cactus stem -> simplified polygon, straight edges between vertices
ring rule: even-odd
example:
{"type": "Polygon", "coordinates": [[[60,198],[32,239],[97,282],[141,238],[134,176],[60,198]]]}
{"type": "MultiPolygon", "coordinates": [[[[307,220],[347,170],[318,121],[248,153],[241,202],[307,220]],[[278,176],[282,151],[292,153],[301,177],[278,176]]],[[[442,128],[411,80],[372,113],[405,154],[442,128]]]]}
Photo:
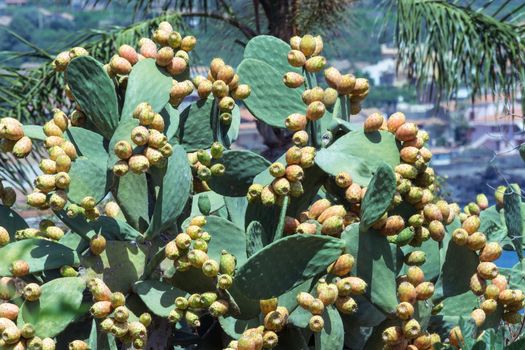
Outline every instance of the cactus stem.
{"type": "Polygon", "coordinates": [[[289,202],[289,196],[285,196],[287,197],[284,197],[280,213],[279,220],[279,221],[274,238],[274,242],[282,238],[283,237],[285,222],[286,214],[289,202]]]}

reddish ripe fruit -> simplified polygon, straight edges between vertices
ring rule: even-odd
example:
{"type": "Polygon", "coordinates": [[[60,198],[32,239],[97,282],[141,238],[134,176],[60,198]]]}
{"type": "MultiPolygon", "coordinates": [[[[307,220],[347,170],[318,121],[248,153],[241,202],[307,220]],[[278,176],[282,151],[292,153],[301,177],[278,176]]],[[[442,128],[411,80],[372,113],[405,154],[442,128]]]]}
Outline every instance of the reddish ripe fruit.
{"type": "Polygon", "coordinates": [[[381,127],[384,121],[384,116],[379,113],[374,113],[369,116],[366,119],[364,123],[364,131],[367,132],[373,132],[378,131],[381,127]]]}
{"type": "Polygon", "coordinates": [[[406,142],[407,141],[411,141],[415,139],[417,135],[418,128],[417,127],[414,123],[405,123],[403,124],[397,128],[395,136],[400,141],[406,142]]]}
{"type": "Polygon", "coordinates": [[[30,269],[29,265],[26,261],[22,260],[16,260],[12,264],[11,263],[10,270],[13,276],[17,277],[21,277],[25,276],[29,273],[30,269]]]}

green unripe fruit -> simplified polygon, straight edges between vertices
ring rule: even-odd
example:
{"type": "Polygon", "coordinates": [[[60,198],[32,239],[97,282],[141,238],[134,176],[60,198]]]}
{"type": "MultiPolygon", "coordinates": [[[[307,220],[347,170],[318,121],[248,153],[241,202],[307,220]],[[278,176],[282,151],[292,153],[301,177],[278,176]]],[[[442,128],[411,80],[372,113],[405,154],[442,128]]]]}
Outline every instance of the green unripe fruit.
{"type": "Polygon", "coordinates": [[[311,35],[310,34],[306,34],[300,39],[299,48],[302,53],[306,56],[310,56],[315,52],[316,46],[316,42],[315,38],[311,35]]]}
{"type": "Polygon", "coordinates": [[[111,304],[112,308],[116,308],[120,306],[124,306],[125,304],[126,298],[123,293],[119,292],[113,292],[111,295],[111,304]]]}
{"type": "Polygon", "coordinates": [[[259,184],[253,184],[249,187],[248,191],[247,196],[249,202],[251,203],[260,198],[261,193],[263,190],[263,186],[259,184]]]}
{"type": "Polygon", "coordinates": [[[306,60],[305,56],[301,51],[297,50],[292,50],[288,53],[287,57],[289,64],[294,67],[301,67],[305,64],[306,60]]]}
{"type": "Polygon", "coordinates": [[[324,327],[324,322],[323,318],[319,315],[315,315],[311,317],[309,321],[309,327],[311,331],[316,333],[321,332],[324,327]]]}
{"type": "Polygon", "coordinates": [[[113,316],[116,322],[125,322],[128,320],[129,316],[129,310],[124,306],[118,306],[114,311],[113,316]]]}
{"type": "Polygon", "coordinates": [[[224,150],[224,146],[218,142],[214,142],[211,147],[210,150],[211,157],[214,159],[217,159],[222,158],[224,150]]]}
{"type": "Polygon", "coordinates": [[[69,172],[69,171],[71,167],[71,159],[68,155],[64,154],[62,155],[58,155],[56,158],[55,162],[56,168],[56,172],[65,172],[65,173],[69,172]]]}
{"type": "Polygon", "coordinates": [[[226,169],[224,165],[222,164],[215,164],[211,166],[210,171],[212,176],[223,176],[225,173],[226,169]]]}
{"type": "Polygon", "coordinates": [[[145,172],[149,169],[150,164],[148,158],[143,155],[134,155],[132,156],[131,156],[128,163],[129,167],[129,168],[132,172],[137,174],[141,174],[145,172]]]}
{"type": "Polygon", "coordinates": [[[221,98],[219,102],[219,110],[222,112],[230,112],[234,109],[235,105],[235,103],[234,99],[228,96],[225,96],[221,98]]]}
{"type": "Polygon", "coordinates": [[[283,82],[287,87],[292,88],[297,88],[303,85],[304,83],[304,78],[301,74],[294,72],[288,72],[284,74],[283,78],[283,82]]]}
{"type": "MultiPolygon", "coordinates": [[[[357,79],[351,74],[344,74],[346,75],[342,75],[337,86],[330,86],[338,90],[339,95],[346,95],[350,94],[356,85],[356,83],[357,79]]],[[[359,104],[354,102],[355,103],[351,103],[353,108],[355,106],[360,108],[359,104]]],[[[351,110],[352,114],[358,114],[356,113],[352,113],[355,112],[351,110]]]]}
{"type": "Polygon", "coordinates": [[[221,274],[226,274],[232,276],[234,275],[236,266],[236,257],[224,250],[221,252],[220,263],[220,270],[221,274]]]}
{"type": "Polygon", "coordinates": [[[23,296],[25,300],[30,301],[35,301],[39,299],[41,294],[41,289],[39,285],[35,283],[29,283],[24,287],[23,292],[23,296]]]}
{"type": "Polygon", "coordinates": [[[147,336],[147,330],[145,326],[141,323],[137,321],[133,321],[135,322],[130,322],[128,326],[128,331],[130,335],[133,339],[139,338],[140,339],[145,339],[147,336]]]}
{"type": "Polygon", "coordinates": [[[127,174],[129,170],[129,166],[127,161],[125,160],[120,160],[114,165],[112,169],[114,174],[119,177],[123,176],[127,174]]]}
{"type": "Polygon", "coordinates": [[[237,88],[232,91],[231,94],[234,99],[243,100],[249,97],[251,93],[251,89],[249,85],[245,84],[239,84],[237,88]]]}
{"type": "Polygon", "coordinates": [[[37,337],[31,337],[30,339],[29,337],[26,343],[27,350],[43,350],[43,342],[41,338],[37,337]]]}
{"type": "Polygon", "coordinates": [[[421,327],[418,321],[414,319],[413,319],[404,323],[402,328],[405,338],[409,339],[413,339],[417,337],[421,332],[421,327]]]}
{"type": "Polygon", "coordinates": [[[276,194],[280,196],[285,196],[289,194],[290,190],[290,182],[285,178],[277,178],[279,179],[275,179],[272,183],[272,188],[275,193],[276,194]]]}
{"type": "Polygon", "coordinates": [[[54,174],[57,172],[56,163],[56,162],[50,159],[43,159],[39,164],[39,168],[41,169],[44,174],[54,174]]]}
{"type": "Polygon", "coordinates": [[[222,289],[229,289],[233,283],[233,279],[231,275],[225,274],[223,274],[218,276],[217,288],[222,289]]]}
{"type": "Polygon", "coordinates": [[[215,277],[218,275],[219,271],[219,263],[214,260],[210,259],[203,263],[202,268],[203,274],[208,277],[215,277]]]}
{"type": "Polygon", "coordinates": [[[42,350],[55,350],[55,347],[56,345],[53,339],[49,338],[44,338],[42,341],[42,350]]]}
{"type": "Polygon", "coordinates": [[[301,150],[301,157],[300,166],[305,169],[313,166],[316,153],[316,151],[314,147],[306,146],[308,147],[303,147],[301,150]]]}
{"type": "Polygon", "coordinates": [[[382,339],[385,344],[392,345],[398,344],[401,340],[403,336],[403,333],[401,327],[396,326],[392,326],[387,328],[382,332],[382,339]]]}
{"type": "Polygon", "coordinates": [[[276,195],[272,187],[270,186],[265,186],[262,190],[260,196],[261,201],[263,205],[267,206],[271,206],[275,204],[276,202],[276,195]]]}
{"type": "Polygon", "coordinates": [[[203,308],[207,308],[211,306],[215,301],[217,301],[218,296],[217,293],[213,292],[205,292],[200,295],[200,303],[198,307],[203,308]]]}
{"type": "Polygon", "coordinates": [[[364,294],[366,290],[367,286],[366,282],[361,279],[357,277],[346,277],[336,282],[337,287],[339,292],[339,296],[357,295],[364,294]]]}
{"type": "Polygon", "coordinates": [[[72,267],[67,265],[65,265],[60,268],[60,273],[62,277],[74,277],[78,276],[78,272],[72,267]]]}
{"type": "Polygon", "coordinates": [[[193,328],[197,328],[200,327],[200,323],[199,316],[195,313],[191,311],[186,311],[184,317],[185,315],[185,320],[188,325],[193,328]]]}
{"type": "Polygon", "coordinates": [[[185,251],[190,247],[192,239],[191,238],[188,234],[184,233],[180,233],[176,236],[175,240],[176,246],[181,250],[185,251]]]}
{"type": "Polygon", "coordinates": [[[221,80],[217,80],[212,83],[212,92],[214,96],[218,98],[222,98],[227,96],[229,92],[229,88],[227,84],[223,81],[221,80]]]}
{"type": "Polygon", "coordinates": [[[477,204],[472,202],[468,204],[469,212],[472,215],[479,215],[481,211],[481,210],[477,204]]]}
{"type": "Polygon", "coordinates": [[[111,329],[111,333],[116,337],[120,339],[121,338],[125,337],[128,333],[128,326],[127,322],[117,322],[115,321],[111,329]]]}
{"type": "Polygon", "coordinates": [[[180,253],[175,241],[173,240],[172,239],[165,247],[165,254],[166,258],[172,260],[176,260],[180,255],[180,253]]]}
{"type": "Polygon", "coordinates": [[[287,150],[285,157],[288,165],[293,164],[300,164],[302,155],[301,149],[295,146],[293,146],[287,150]]]}
{"type": "Polygon", "coordinates": [[[148,313],[142,313],[139,318],[139,322],[143,324],[145,327],[149,327],[151,323],[152,319],[150,314],[148,313]]]}
{"type": "Polygon", "coordinates": [[[21,334],[20,330],[15,326],[10,326],[6,328],[5,328],[3,332],[2,333],[2,339],[5,343],[6,344],[15,344],[20,340],[21,334]]]}
{"type": "Polygon", "coordinates": [[[202,268],[204,263],[209,259],[208,255],[204,252],[199,250],[191,250],[188,254],[187,256],[192,266],[196,268],[202,268]]]}
{"type": "Polygon", "coordinates": [[[396,308],[396,315],[402,320],[407,320],[411,318],[414,313],[414,308],[412,304],[408,302],[400,302],[396,308]]]}
{"type": "Polygon", "coordinates": [[[344,221],[342,217],[338,216],[331,216],[323,222],[321,230],[322,234],[331,236],[335,237],[339,237],[344,228],[344,221]]]}
{"type": "Polygon", "coordinates": [[[410,266],[419,266],[425,263],[426,259],[426,255],[424,251],[414,251],[412,252],[411,252],[405,256],[405,264],[409,265],[410,266]]]}

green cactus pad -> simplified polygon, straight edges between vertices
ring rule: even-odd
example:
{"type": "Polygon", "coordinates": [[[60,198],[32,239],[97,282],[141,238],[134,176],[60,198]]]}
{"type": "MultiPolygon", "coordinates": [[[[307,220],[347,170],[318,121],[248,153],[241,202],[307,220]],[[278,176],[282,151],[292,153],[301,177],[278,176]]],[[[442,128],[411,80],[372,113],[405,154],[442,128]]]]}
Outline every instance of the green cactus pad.
{"type": "MultiPolygon", "coordinates": [[[[293,71],[298,73],[302,72],[300,68],[291,66],[288,62],[287,58],[288,54],[291,49],[290,45],[277,37],[268,35],[260,35],[251,39],[247,44],[244,50],[244,58],[246,59],[250,58],[259,60],[268,64],[281,74],[281,76],[288,72],[293,71]]],[[[241,80],[243,80],[245,76],[241,75],[241,80]]]]}
{"type": "Polygon", "coordinates": [[[115,341],[115,337],[109,334],[97,330],[97,323],[95,319],[93,319],[90,334],[87,342],[90,350],[118,350],[118,348],[115,341]]]}
{"type": "Polygon", "coordinates": [[[442,243],[441,264],[442,265],[440,275],[436,283],[433,300],[439,300],[443,297],[449,297],[458,295],[470,290],[470,278],[476,273],[479,260],[477,254],[465,246],[458,246],[451,238],[451,234],[448,233],[442,243]],[[461,268],[458,268],[457,262],[461,260],[461,268]]]}
{"type": "Polygon", "coordinates": [[[245,217],[246,211],[248,204],[247,197],[229,197],[225,196],[224,199],[226,208],[228,213],[228,217],[230,221],[236,225],[241,228],[245,228],[245,217]]]}
{"type": "Polygon", "coordinates": [[[23,218],[19,216],[16,212],[5,206],[0,205],[0,226],[6,229],[9,234],[11,241],[15,241],[15,232],[19,230],[25,229],[29,227],[23,218]]]}
{"type": "Polygon", "coordinates": [[[101,234],[108,240],[131,241],[143,236],[141,234],[124,221],[105,216],[101,216],[96,220],[88,222],[84,217],[78,216],[74,218],[69,218],[64,211],[57,213],[57,217],[67,226],[71,229],[73,233],[77,234],[85,239],[91,239],[96,234],[101,234]]]}
{"type": "Polygon", "coordinates": [[[155,207],[150,226],[146,234],[147,237],[152,237],[164,230],[175,224],[178,217],[184,208],[189,197],[192,186],[192,176],[186,153],[180,144],[173,147],[173,154],[169,159],[157,197],[155,207]]]}
{"type": "Polygon", "coordinates": [[[149,103],[155,112],[160,112],[168,102],[173,79],[169,75],[164,69],[157,66],[154,59],[148,58],[140,61],[134,66],[129,76],[127,85],[124,105],[122,109],[121,118],[122,121],[132,118],[133,112],[137,105],[143,102],[149,103]]]}
{"type": "Polygon", "coordinates": [[[206,224],[203,228],[203,230],[209,232],[211,236],[211,240],[208,244],[208,256],[218,262],[220,261],[221,253],[224,249],[237,258],[237,266],[242,265],[246,260],[246,236],[243,230],[227,220],[216,216],[208,216],[206,219],[206,224]]]}
{"type": "Polygon", "coordinates": [[[43,141],[47,138],[43,131],[43,130],[42,126],[36,125],[23,125],[23,126],[24,135],[34,140],[38,140],[43,141]]]}
{"type": "Polygon", "coordinates": [[[104,281],[113,292],[119,291],[123,293],[129,292],[134,284],[144,272],[145,263],[146,257],[144,251],[144,247],[138,244],[122,241],[106,241],[106,248],[102,254],[98,256],[88,255],[81,258],[82,265],[87,269],[86,275],[90,277],[95,277],[102,278],[104,281]]]}
{"type": "Polygon", "coordinates": [[[114,148],[116,144],[120,141],[127,141],[131,145],[135,145],[131,139],[131,133],[133,129],[139,125],[139,119],[129,119],[123,121],[119,124],[110,141],[108,146],[108,150],[109,156],[107,166],[110,171],[119,159],[114,152],[114,148]]]}
{"type": "Polygon", "coordinates": [[[245,224],[248,225],[253,221],[257,221],[263,226],[265,235],[262,238],[262,242],[264,246],[269,245],[273,240],[274,235],[279,221],[275,219],[279,217],[280,209],[278,206],[265,207],[260,201],[256,201],[256,202],[248,204],[246,211],[245,224]]]}
{"type": "Polygon", "coordinates": [[[149,227],[148,202],[148,186],[147,179],[145,174],[139,174],[129,173],[119,179],[117,188],[115,189],[114,194],[122,211],[128,223],[137,230],[143,232],[149,227]]]}
{"type": "Polygon", "coordinates": [[[104,145],[104,138],[100,135],[87,129],[76,127],[70,127],[64,134],[65,138],[74,144],[79,156],[83,156],[93,161],[99,162],[102,164],[107,163],[108,153],[104,145]]]}
{"type": "Polygon", "coordinates": [[[397,299],[396,270],[396,259],[386,238],[375,231],[371,230],[360,233],[358,224],[352,224],[343,231],[342,238],[346,243],[347,251],[355,257],[355,268],[356,274],[367,283],[366,297],[378,308],[386,313],[390,313],[394,311],[398,303],[397,299]]]}
{"type": "Polygon", "coordinates": [[[246,196],[249,186],[252,185],[255,176],[267,168],[270,164],[267,160],[253,152],[236,150],[225,151],[219,162],[223,164],[226,169],[223,176],[212,177],[208,184],[212,190],[224,196],[241,197],[246,196]]]}
{"type": "Polygon", "coordinates": [[[248,226],[246,233],[246,254],[248,258],[255,254],[264,247],[262,241],[262,237],[266,235],[263,226],[257,221],[252,221],[248,226]]]}
{"type": "Polygon", "coordinates": [[[287,216],[298,217],[300,213],[308,208],[309,204],[313,202],[314,198],[318,195],[320,189],[326,182],[327,177],[326,173],[314,164],[313,166],[304,170],[304,179],[302,182],[304,193],[300,197],[296,198],[291,197],[289,205],[287,211],[287,216]]]}
{"type": "Polygon", "coordinates": [[[379,220],[388,209],[396,192],[396,179],[395,174],[391,166],[383,162],[379,164],[375,171],[375,173],[369,184],[361,206],[361,218],[360,227],[364,232],[369,228],[378,220],[379,220]]]}
{"type": "Polygon", "coordinates": [[[259,120],[264,122],[268,125],[281,128],[285,127],[284,121],[290,114],[297,113],[305,113],[306,107],[302,101],[301,95],[305,88],[290,89],[286,87],[282,81],[283,74],[274,69],[271,65],[253,58],[248,58],[243,60],[239,66],[237,71],[242,80],[251,87],[251,95],[244,102],[249,111],[259,120]]]}
{"type": "Polygon", "coordinates": [[[304,328],[308,327],[309,321],[312,316],[312,314],[307,310],[301,307],[296,307],[294,311],[290,313],[289,320],[289,322],[295,326],[300,328],[304,328]]]}
{"type": "Polygon", "coordinates": [[[10,243],[0,249],[0,276],[11,276],[9,269],[12,262],[19,260],[23,260],[27,262],[30,268],[30,273],[34,273],[58,268],[64,265],[77,265],[79,261],[78,253],[56,242],[33,238],[10,243]]]}
{"type": "Polygon", "coordinates": [[[344,334],[343,323],[340,315],[336,308],[332,305],[326,307],[325,311],[322,316],[324,320],[324,326],[321,332],[315,334],[316,349],[325,350],[342,350],[344,346],[344,334]]]}
{"type": "Polygon", "coordinates": [[[71,323],[80,316],[87,312],[89,306],[82,304],[85,282],[82,278],[74,277],[68,277],[64,278],[58,278],[46,283],[41,286],[41,296],[37,302],[24,302],[20,310],[20,314],[18,318],[18,326],[22,327],[24,323],[29,323],[34,326],[37,336],[42,338],[49,337],[53,337],[60,333],[71,323]]]}
{"type": "Polygon", "coordinates": [[[254,255],[243,265],[239,268],[235,279],[235,283],[243,294],[258,299],[268,299],[282,294],[325,270],[328,265],[339,257],[343,251],[344,241],[335,238],[324,236],[314,236],[292,235],[279,240],[272,243],[254,255]],[[269,275],[267,271],[274,271],[269,275]]]}
{"type": "Polygon", "coordinates": [[[176,271],[174,267],[172,267],[164,273],[165,276],[164,281],[174,286],[191,294],[196,293],[201,293],[208,292],[211,290],[215,290],[215,284],[213,280],[203,274],[201,269],[190,268],[190,270],[184,272],[176,271]]]}
{"type": "Polygon", "coordinates": [[[179,128],[176,134],[179,143],[184,146],[185,150],[189,152],[195,151],[201,149],[206,149],[210,147],[214,141],[214,132],[212,128],[212,110],[215,108],[214,99],[210,97],[211,98],[199,100],[191,104],[183,110],[180,116],[179,128]]]}
{"type": "Polygon", "coordinates": [[[165,134],[167,138],[171,142],[176,135],[179,126],[180,120],[180,114],[178,110],[170,105],[171,104],[167,104],[164,108],[160,113],[164,120],[165,126],[165,134]]]}
{"type": "Polygon", "coordinates": [[[525,215],[524,210],[522,207],[521,194],[521,190],[517,184],[511,184],[505,193],[504,198],[504,217],[507,228],[508,236],[512,243],[520,262],[523,258],[523,230],[525,215]]]}
{"type": "Polygon", "coordinates": [[[89,120],[95,125],[97,129],[106,139],[110,139],[113,133],[117,128],[119,121],[117,97],[113,83],[102,65],[98,61],[91,57],[87,56],[83,56],[74,59],[70,62],[66,71],[66,81],[71,90],[76,102],[89,120]]]}
{"type": "Polygon", "coordinates": [[[247,320],[239,320],[229,316],[226,317],[220,317],[219,322],[223,331],[229,336],[234,339],[240,338],[243,332],[248,329],[257,327],[261,324],[258,318],[254,318],[247,320]]]}
{"type": "Polygon", "coordinates": [[[507,228],[505,223],[504,210],[498,208],[494,205],[482,211],[479,216],[480,220],[480,226],[478,230],[479,232],[483,232],[487,236],[487,240],[491,242],[496,242],[503,243],[507,238],[507,228]]]}
{"type": "Polygon", "coordinates": [[[399,164],[400,160],[398,148],[398,143],[395,138],[391,133],[383,131],[371,133],[365,133],[361,130],[355,130],[341,137],[330,146],[318,151],[315,158],[316,164],[327,173],[335,176],[339,173],[344,171],[351,175],[354,182],[362,186],[367,186],[372,178],[378,166],[384,162],[393,167],[399,164]]]}
{"type": "Polygon", "coordinates": [[[105,166],[95,160],[91,160],[83,157],[75,160],[72,165],[69,174],[71,181],[68,191],[68,199],[72,202],[78,204],[82,201],[82,199],[88,196],[94,197],[97,203],[101,201],[105,197],[109,190],[109,183],[108,179],[109,175],[105,166]]]}
{"type": "Polygon", "coordinates": [[[180,296],[187,296],[186,292],[170,285],[157,280],[138,281],[133,287],[133,290],[140,298],[152,313],[162,317],[168,317],[171,311],[174,307],[174,300],[180,296]]]}

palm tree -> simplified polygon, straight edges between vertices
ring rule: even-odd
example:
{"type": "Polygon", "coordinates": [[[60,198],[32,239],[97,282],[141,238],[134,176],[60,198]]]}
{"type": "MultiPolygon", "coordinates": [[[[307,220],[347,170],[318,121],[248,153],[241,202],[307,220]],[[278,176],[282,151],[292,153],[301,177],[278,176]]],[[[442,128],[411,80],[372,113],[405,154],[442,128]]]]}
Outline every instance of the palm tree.
{"type": "MultiPolygon", "coordinates": [[[[452,1],[430,0],[374,0],[384,11],[393,13],[395,31],[394,36],[398,49],[399,67],[404,69],[419,87],[428,87],[437,98],[451,98],[462,85],[470,89],[472,96],[491,95],[512,103],[524,89],[525,73],[525,26],[523,16],[525,12],[525,3],[511,0],[484,0],[452,1]]],[[[237,43],[243,45],[251,38],[260,34],[270,34],[286,40],[291,36],[311,31],[320,32],[335,31],[348,23],[349,5],[355,0],[218,0],[214,1],[202,0],[123,0],[133,5],[135,14],[144,16],[161,6],[164,14],[153,19],[143,20],[126,28],[116,28],[109,32],[93,30],[76,38],[68,46],[82,45],[88,48],[95,57],[103,61],[108,61],[113,47],[123,40],[132,42],[149,32],[156,23],[166,18],[184,25],[180,18],[195,17],[221,24],[223,29],[235,31],[232,35],[237,43]]],[[[63,95],[61,78],[51,69],[50,64],[54,54],[37,47],[15,33],[10,33],[16,38],[26,44],[30,51],[21,53],[11,53],[0,66],[3,81],[0,85],[0,116],[13,116],[25,122],[41,122],[52,103],[67,106],[67,100],[63,95]],[[31,57],[44,61],[39,68],[22,73],[10,64],[10,58],[31,57]]],[[[0,176],[11,177],[16,173],[24,173],[23,169],[15,167],[2,155],[0,161],[0,176]]],[[[277,140],[266,127],[263,132],[268,140],[277,140]]],[[[108,5],[113,0],[105,0],[108,5]]]]}

